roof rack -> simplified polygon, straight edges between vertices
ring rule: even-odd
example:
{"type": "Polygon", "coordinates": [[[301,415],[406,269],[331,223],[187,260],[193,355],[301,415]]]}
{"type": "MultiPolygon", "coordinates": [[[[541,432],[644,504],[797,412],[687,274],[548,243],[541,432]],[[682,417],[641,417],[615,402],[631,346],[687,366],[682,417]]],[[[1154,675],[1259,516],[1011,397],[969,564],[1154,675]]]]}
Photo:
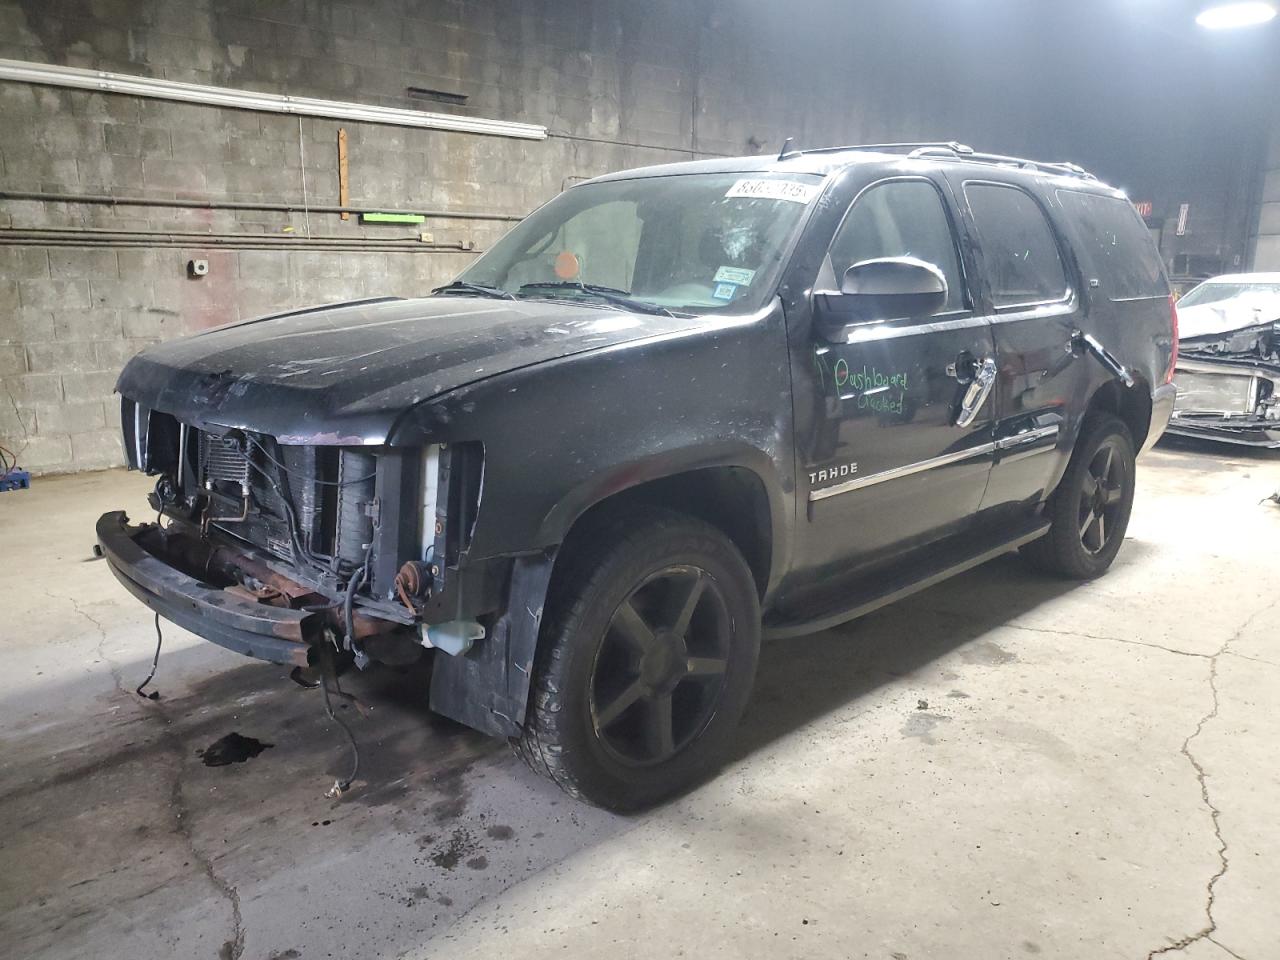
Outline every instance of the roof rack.
{"type": "Polygon", "coordinates": [[[1096,176],[1076,164],[1067,162],[1045,162],[1010,156],[977,152],[971,147],[954,141],[936,142],[864,144],[796,150],[787,149],[792,141],[788,140],[779,156],[779,160],[802,155],[851,151],[906,151],[909,159],[955,159],[969,162],[993,164],[1091,180],[1097,180],[1096,176]]]}
{"type": "Polygon", "coordinates": [[[832,153],[854,150],[872,150],[879,151],[904,150],[914,150],[928,148],[946,149],[958,153],[970,154],[974,152],[972,148],[955,141],[880,143],[822,147],[805,149],[791,149],[792,138],[787,138],[778,157],[779,161],[788,157],[811,154],[832,153]]]}
{"type": "Polygon", "coordinates": [[[1078,165],[1070,162],[1049,162],[1037,161],[1019,157],[977,152],[963,145],[955,145],[961,149],[954,149],[953,145],[937,146],[932,145],[913,150],[907,155],[911,158],[925,159],[940,156],[974,162],[1016,167],[1036,171],[1096,180],[1095,176],[1078,165]]]}

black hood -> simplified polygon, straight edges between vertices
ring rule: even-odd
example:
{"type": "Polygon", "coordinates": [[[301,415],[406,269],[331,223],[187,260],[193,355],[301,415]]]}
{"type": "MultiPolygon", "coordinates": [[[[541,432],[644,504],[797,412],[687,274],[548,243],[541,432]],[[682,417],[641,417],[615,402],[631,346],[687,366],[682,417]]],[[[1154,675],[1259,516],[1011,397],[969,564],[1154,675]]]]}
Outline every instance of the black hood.
{"type": "Polygon", "coordinates": [[[284,443],[375,444],[383,442],[396,416],[412,405],[467,384],[523,367],[613,345],[690,328],[697,319],[632,313],[588,304],[443,296],[411,300],[391,299],[357,301],[239,323],[150,347],[131,360],[120,375],[117,391],[142,405],[175,415],[186,423],[243,428],[272,435],[284,443]]]}

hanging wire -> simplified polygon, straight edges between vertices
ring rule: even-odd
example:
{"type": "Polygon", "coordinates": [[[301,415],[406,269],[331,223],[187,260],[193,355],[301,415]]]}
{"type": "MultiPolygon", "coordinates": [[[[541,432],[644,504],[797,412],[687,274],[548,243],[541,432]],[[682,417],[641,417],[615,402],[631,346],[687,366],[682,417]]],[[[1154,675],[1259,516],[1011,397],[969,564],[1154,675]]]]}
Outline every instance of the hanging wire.
{"type": "Polygon", "coordinates": [[[155,701],[160,699],[160,695],[157,690],[147,693],[142,692],[153,679],[157,671],[162,642],[162,634],[160,624],[160,616],[157,612],[154,616],[154,624],[157,640],[152,666],[148,675],[135,691],[138,696],[155,701]]]}
{"type": "Polygon", "coordinates": [[[373,545],[371,541],[366,548],[364,562],[352,576],[348,583],[343,602],[344,624],[346,631],[345,641],[347,648],[353,651],[359,659],[363,654],[356,642],[353,608],[355,594],[368,579],[373,545]]]}
{"type": "MultiPolygon", "coordinates": [[[[349,790],[359,772],[360,758],[358,746],[353,733],[347,723],[337,715],[333,709],[330,697],[329,680],[332,676],[335,686],[338,684],[333,664],[332,655],[327,653],[321,657],[320,683],[322,691],[325,715],[341,728],[351,746],[352,760],[352,768],[346,779],[336,779],[324,796],[334,800],[349,790]]],[[[339,687],[337,692],[342,693],[339,687]]]]}
{"type": "MultiPolygon", "coordinates": [[[[135,689],[135,693],[142,698],[155,701],[161,699],[157,690],[150,693],[144,693],[144,689],[149,685],[154,678],[158,668],[158,661],[163,641],[160,623],[160,616],[157,611],[154,615],[154,627],[157,638],[156,646],[151,669],[144,681],[135,689]]],[[[162,510],[157,513],[156,525],[162,533],[164,529],[162,524],[163,514],[162,510]]]]}

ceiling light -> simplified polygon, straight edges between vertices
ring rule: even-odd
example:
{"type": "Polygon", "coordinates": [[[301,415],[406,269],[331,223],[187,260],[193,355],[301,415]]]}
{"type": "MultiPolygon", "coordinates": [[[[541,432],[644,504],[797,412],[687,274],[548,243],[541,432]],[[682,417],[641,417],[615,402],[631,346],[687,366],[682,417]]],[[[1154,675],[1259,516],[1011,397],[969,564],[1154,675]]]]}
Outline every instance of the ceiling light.
{"type": "Polygon", "coordinates": [[[1196,22],[1201,26],[1208,29],[1227,29],[1258,25],[1268,22],[1277,15],[1276,6],[1268,2],[1238,2],[1214,5],[1203,10],[1196,18],[1196,22]]]}

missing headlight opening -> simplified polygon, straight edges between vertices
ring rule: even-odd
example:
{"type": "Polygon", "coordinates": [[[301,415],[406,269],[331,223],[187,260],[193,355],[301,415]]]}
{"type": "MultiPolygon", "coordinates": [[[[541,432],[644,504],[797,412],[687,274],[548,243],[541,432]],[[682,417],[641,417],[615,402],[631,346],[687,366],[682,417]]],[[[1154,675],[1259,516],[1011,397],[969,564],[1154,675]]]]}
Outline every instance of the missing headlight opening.
{"type": "MultiPolygon", "coordinates": [[[[319,672],[326,689],[337,689],[337,676],[350,664],[362,669],[373,661],[405,666],[432,648],[458,656],[485,635],[486,603],[497,591],[455,575],[467,548],[478,505],[484,453],[479,444],[429,444],[422,448],[364,447],[282,444],[270,435],[209,424],[195,425],[124,399],[122,412],[130,466],[158,477],[149,502],[166,521],[132,526],[120,512],[99,521],[99,538],[118,575],[135,594],[158,613],[240,653],[319,672]],[[442,626],[429,634],[428,623],[442,626]]],[[[345,792],[355,771],[335,789],[345,792]]]]}
{"type": "MultiPolygon", "coordinates": [[[[295,613],[288,629],[253,616],[224,618],[228,645],[287,664],[315,662],[314,647],[338,637],[337,654],[362,666],[372,658],[401,662],[420,649],[417,626],[425,619],[455,620],[443,610],[450,566],[465,552],[478,498],[482,453],[477,444],[431,445],[410,451],[395,448],[283,445],[267,434],[186,423],[124,400],[131,466],[158,477],[149,500],[170,525],[119,526],[129,543],[235,601],[295,613]],[[256,625],[268,634],[258,637],[244,627],[256,625]],[[402,568],[413,572],[410,581],[400,576],[402,568]]],[[[166,602],[162,595],[149,602],[164,613],[166,602]]]]}

